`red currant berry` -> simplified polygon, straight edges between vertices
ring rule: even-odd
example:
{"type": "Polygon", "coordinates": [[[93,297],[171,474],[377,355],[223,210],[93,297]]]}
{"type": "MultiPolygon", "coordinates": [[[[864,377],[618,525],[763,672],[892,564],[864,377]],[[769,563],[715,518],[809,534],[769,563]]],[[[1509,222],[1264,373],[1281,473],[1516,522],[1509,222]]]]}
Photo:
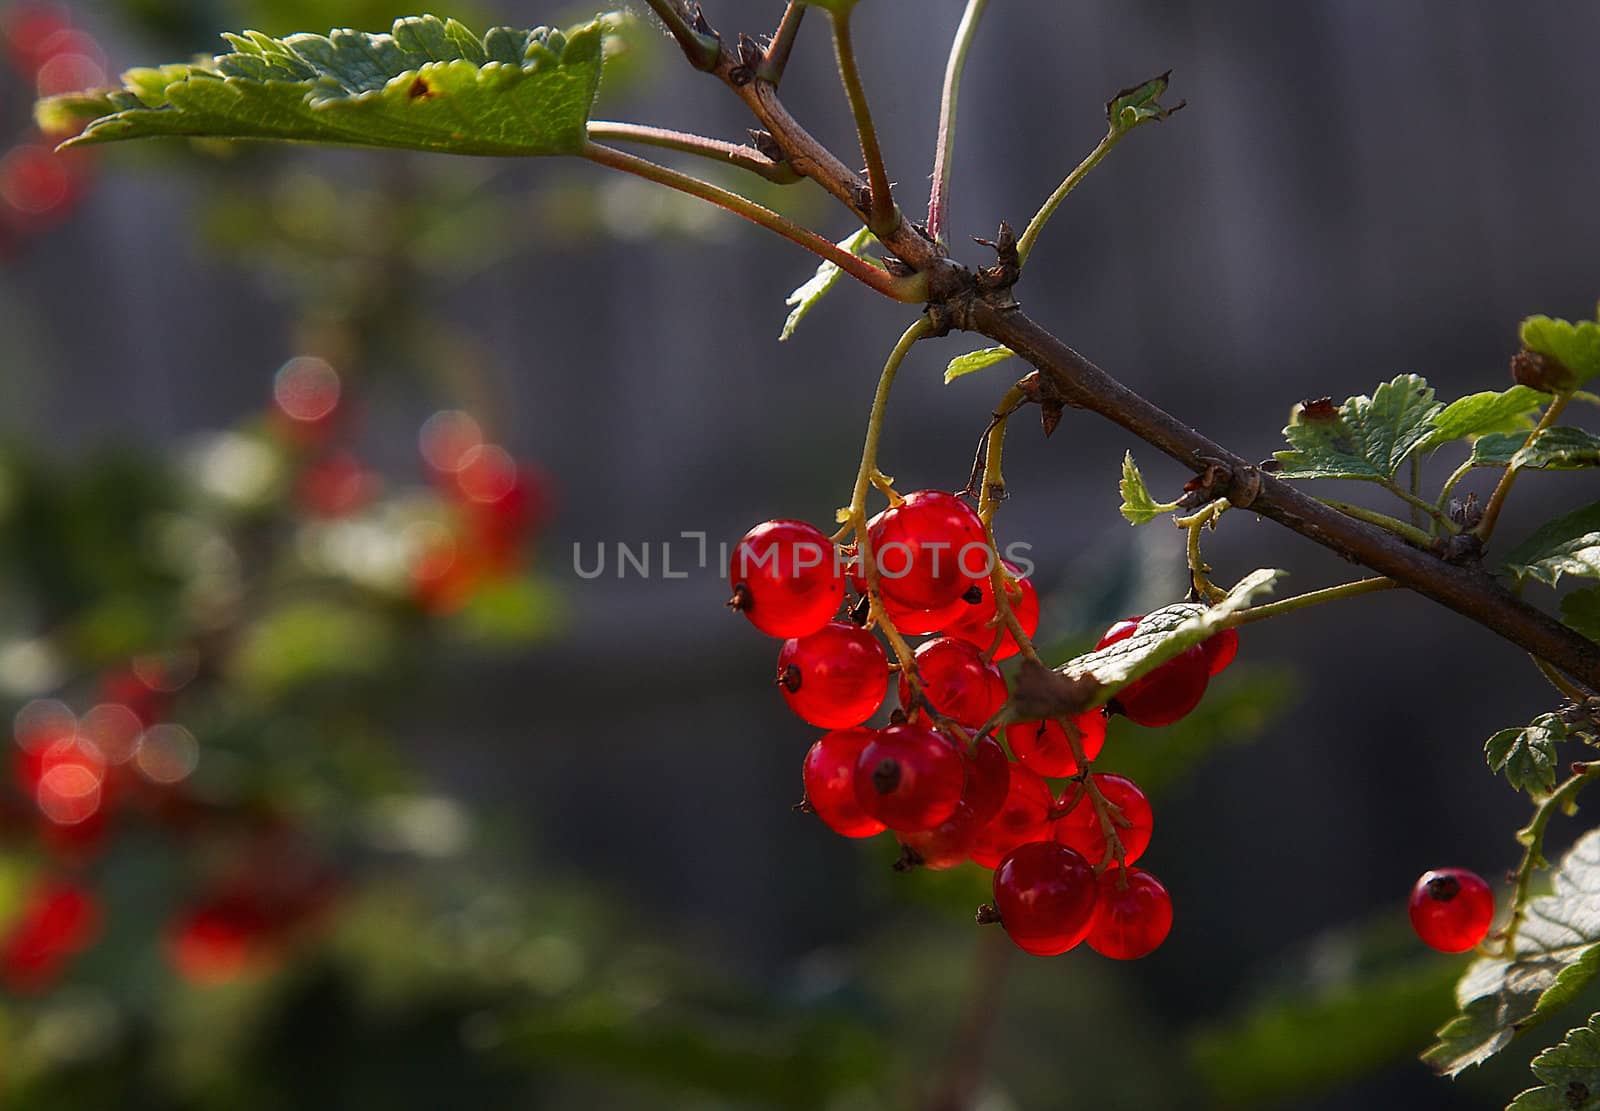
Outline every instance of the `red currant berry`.
{"type": "Polygon", "coordinates": [[[37,992],[48,988],[64,969],[69,958],[90,946],[99,934],[101,919],[100,905],[93,894],[73,884],[59,881],[46,881],[35,888],[0,944],[0,981],[17,993],[37,992]]]}
{"type": "Polygon", "coordinates": [[[1052,835],[1051,813],[1056,801],[1050,787],[1036,771],[1022,764],[1013,764],[1010,769],[1008,792],[999,812],[978,831],[969,850],[970,858],[982,867],[994,869],[1009,852],[1023,844],[1050,839],[1052,835]]]}
{"type": "Polygon", "coordinates": [[[1449,868],[1430,871],[1421,876],[1412,890],[1409,905],[1410,919],[1419,938],[1430,947],[1445,953],[1460,953],[1475,947],[1486,937],[1494,915],[1494,896],[1488,884],[1477,874],[1463,869],[1449,868]]]}
{"type": "MultiPolygon", "coordinates": [[[[1007,691],[1004,679],[993,665],[985,662],[977,648],[968,642],[942,636],[926,642],[917,648],[914,656],[924,695],[938,712],[971,729],[976,729],[987,723],[1006,701],[1007,691]]],[[[898,687],[900,702],[909,711],[913,709],[908,678],[902,674],[898,687]]]]}
{"type": "Polygon", "coordinates": [[[869,525],[869,535],[884,597],[907,609],[929,610],[949,605],[989,572],[990,552],[983,527],[976,514],[960,497],[939,491],[918,491],[907,496],[902,503],[880,513],[869,525]]]}
{"type": "Polygon", "coordinates": [[[826,734],[813,744],[803,763],[803,780],[806,800],[813,812],[833,831],[849,838],[867,838],[882,832],[886,826],[864,812],[856,799],[855,786],[856,765],[861,752],[876,738],[873,730],[847,729],[826,734]]]}
{"type": "Polygon", "coordinates": [[[979,739],[972,754],[967,757],[967,778],[960,803],[951,817],[932,830],[903,834],[900,840],[907,853],[906,861],[934,870],[946,870],[967,860],[978,835],[998,814],[1008,794],[1012,766],[1003,748],[994,738],[986,736],[979,739]]]}
{"type": "Polygon", "coordinates": [[[951,624],[963,620],[964,616],[978,604],[977,599],[981,597],[974,586],[948,605],[928,610],[907,609],[885,598],[884,607],[889,618],[899,632],[906,635],[924,635],[938,632],[951,624]]]}
{"type": "MultiPolygon", "coordinates": [[[[982,598],[956,621],[944,627],[944,635],[967,641],[986,652],[1000,636],[999,646],[993,657],[996,662],[1017,655],[1020,649],[1009,629],[1002,630],[996,620],[997,612],[990,578],[984,577],[976,584],[982,598]]],[[[1002,561],[1007,570],[1016,578],[1016,584],[1008,596],[1013,612],[1026,635],[1031,638],[1037,632],[1040,610],[1037,591],[1029,579],[1022,577],[1018,568],[1008,561],[1002,561]]]]}
{"type": "MultiPolygon", "coordinates": [[[[1007,742],[1017,760],[1042,776],[1061,777],[1076,775],[1079,770],[1063,726],[1056,720],[1015,722],[1006,727],[1007,742]]],[[[1094,760],[1103,748],[1106,735],[1106,721],[1103,713],[1095,709],[1072,719],[1077,729],[1085,759],[1094,760]]]]}
{"type": "Polygon", "coordinates": [[[1237,629],[1229,628],[1221,631],[1200,644],[1207,657],[1210,676],[1218,675],[1233,662],[1238,652],[1239,640],[1237,629]]]}
{"type": "MultiPolygon", "coordinates": [[[[1191,712],[1201,701],[1212,673],[1209,659],[1203,645],[1194,645],[1139,679],[1118,691],[1112,706],[1136,723],[1147,727],[1158,727],[1173,724],[1191,712]]],[[[1129,618],[1114,625],[1096,645],[1098,650],[1130,637],[1138,627],[1139,618],[1129,618]]]]}
{"type": "Polygon", "coordinates": [[[958,747],[943,734],[920,724],[906,723],[883,729],[862,751],[857,761],[854,783],[856,798],[863,811],[899,833],[934,829],[953,815],[962,797],[966,776],[965,761],[958,747]]]}
{"type": "MultiPolygon", "coordinates": [[[[1153,814],[1148,799],[1133,780],[1118,775],[1094,773],[1092,779],[1107,802],[1119,809],[1127,825],[1117,824],[1117,833],[1124,851],[1124,863],[1131,865],[1143,854],[1149,845],[1153,823],[1153,814]]],[[[1074,786],[1078,800],[1054,825],[1055,840],[1077,850],[1093,864],[1099,865],[1106,858],[1107,842],[1097,810],[1081,786],[1074,786]]]]}
{"type": "Polygon", "coordinates": [[[805,637],[788,639],[781,650],[777,664],[777,684],[790,708],[805,721],[826,729],[843,729],[861,724],[876,712],[887,695],[888,665],[884,648],[873,634],[848,623],[834,622],[805,637]]]}
{"type": "Polygon", "coordinates": [[[773,520],[757,526],[743,537],[730,557],[729,580],[734,589],[729,605],[743,612],[760,631],[776,637],[803,637],[817,631],[833,617],[844,599],[844,581],[832,540],[810,524],[792,520],[773,520]]]}
{"type": "Polygon", "coordinates": [[[1173,916],[1171,899],[1163,885],[1151,874],[1139,869],[1120,869],[1113,866],[1101,874],[1095,911],[1086,940],[1090,947],[1103,956],[1121,960],[1140,959],[1158,948],[1170,932],[1173,916]]]}
{"type": "Polygon", "coordinates": [[[1097,896],[1096,880],[1092,867],[1077,851],[1054,842],[1043,841],[1024,844],[1010,852],[997,866],[993,880],[994,904],[1004,929],[1018,947],[1035,955],[1047,956],[1063,953],[1079,944],[1090,927],[1097,896]]]}

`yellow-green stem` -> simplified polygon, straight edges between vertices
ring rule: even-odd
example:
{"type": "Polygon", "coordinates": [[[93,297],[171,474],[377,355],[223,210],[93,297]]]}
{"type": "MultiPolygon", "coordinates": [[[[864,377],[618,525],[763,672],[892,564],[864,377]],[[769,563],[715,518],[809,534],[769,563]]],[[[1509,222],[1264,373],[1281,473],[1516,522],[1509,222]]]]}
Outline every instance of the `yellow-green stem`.
{"type": "Polygon", "coordinates": [[[889,354],[877,385],[869,417],[861,459],[846,522],[856,539],[857,555],[866,582],[871,616],[894,650],[910,688],[913,704],[920,698],[920,683],[912,651],[883,606],[880,587],[880,575],[873,552],[866,517],[867,499],[877,473],[877,455],[889,397],[898,371],[914,345],[931,334],[934,329],[926,317],[919,317],[903,334],[889,354]]]}
{"type": "MultiPolygon", "coordinates": [[[[1508,465],[1486,504],[1482,518],[1474,531],[1479,538],[1486,543],[1491,537],[1502,509],[1520,473],[1516,467],[1508,465]]],[[[1570,400],[1570,395],[1563,394],[1556,396],[1524,443],[1524,448],[1530,445],[1546,430],[1552,426],[1566,408],[1570,400]]]]}
{"type": "Polygon", "coordinates": [[[985,448],[985,462],[979,499],[978,515],[983,526],[989,551],[991,593],[995,601],[997,620],[994,640],[984,654],[985,660],[992,660],[1007,632],[1014,639],[1023,658],[1043,666],[1029,637],[1022,627],[1011,603],[1008,579],[1001,557],[994,527],[994,520],[1005,492],[1002,464],[1003,451],[1009,416],[1026,401],[1020,388],[1013,386],[1003,397],[993,413],[985,448]]]}
{"type": "Polygon", "coordinates": [[[1235,627],[1248,624],[1345,598],[1391,589],[1399,585],[1392,580],[1384,577],[1372,577],[1295,596],[1275,602],[1252,607],[1232,615],[1223,623],[1227,627],[1235,627]]]}
{"type": "Polygon", "coordinates": [[[1090,153],[1061,183],[1031,220],[1017,244],[1019,264],[1025,263],[1044,227],[1067,196],[1114,147],[1127,132],[1113,126],[1090,153]]]}
{"type": "Polygon", "coordinates": [[[1348,516],[1373,524],[1407,540],[1420,548],[1427,549],[1433,545],[1433,537],[1424,531],[1381,512],[1344,502],[1326,498],[1317,498],[1316,500],[1348,516]]]}
{"type": "Polygon", "coordinates": [[[1517,836],[1526,848],[1515,876],[1511,917],[1502,935],[1505,954],[1511,951],[1517,931],[1525,917],[1532,877],[1537,868],[1548,865],[1542,853],[1545,832],[1551,818],[1557,811],[1571,807],[1580,791],[1600,774],[1600,762],[1574,765],[1575,773],[1537,805],[1533,819],[1517,836]]]}

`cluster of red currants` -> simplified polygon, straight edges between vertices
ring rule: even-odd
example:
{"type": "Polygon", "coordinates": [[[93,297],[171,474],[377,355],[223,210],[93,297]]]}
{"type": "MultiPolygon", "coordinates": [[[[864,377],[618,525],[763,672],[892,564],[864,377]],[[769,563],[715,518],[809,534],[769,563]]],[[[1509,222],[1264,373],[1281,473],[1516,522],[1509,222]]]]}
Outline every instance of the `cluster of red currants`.
{"type": "MultiPolygon", "coordinates": [[[[426,613],[441,615],[460,610],[484,584],[519,573],[527,564],[529,540],[547,519],[551,505],[549,486],[541,472],[514,459],[504,447],[488,439],[476,419],[461,410],[443,410],[428,417],[419,434],[419,449],[442,505],[444,524],[417,543],[409,568],[411,600],[426,613]]],[[[295,465],[294,504],[307,517],[326,520],[348,517],[375,503],[383,489],[382,477],[366,466],[348,445],[357,415],[343,392],[340,374],[324,359],[302,355],[287,362],[276,374],[270,428],[295,465]]]]}
{"type": "MultiPolygon", "coordinates": [[[[845,837],[864,838],[892,830],[903,849],[899,867],[946,869],[968,861],[994,870],[994,905],[980,908],[979,922],[1000,922],[1018,947],[1041,956],[1065,952],[1084,940],[1100,954],[1121,959],[1143,957],[1160,945],[1172,926],[1172,900],[1155,876],[1133,866],[1151,841],[1152,809],[1139,787],[1127,777],[1091,772],[1104,743],[1108,712],[1147,726],[1170,725],[1195,708],[1212,676],[1232,662],[1238,635],[1229,629],[1188,650],[1122,690],[1108,708],[1061,720],[1017,720],[1007,714],[1009,687],[996,662],[1025,652],[995,597],[995,564],[1016,629],[1031,639],[1039,623],[1039,596],[1021,567],[999,558],[979,517],[960,497],[935,490],[909,494],[869,521],[870,571],[858,545],[848,550],[811,525],[795,520],[770,520],[747,533],[730,555],[731,605],[767,635],[785,638],[777,663],[777,685],[793,712],[828,732],[813,744],[803,764],[804,808],[845,837]],[[933,635],[895,666],[870,626],[875,622],[900,634],[933,635]],[[881,710],[896,669],[898,706],[882,729],[864,724],[881,710]],[[1049,779],[1068,780],[1059,796],[1049,779]],[[1004,743],[993,732],[1004,721],[1004,743]]],[[[1102,647],[1132,636],[1140,619],[1130,618],[1107,632],[1102,647]]]]}

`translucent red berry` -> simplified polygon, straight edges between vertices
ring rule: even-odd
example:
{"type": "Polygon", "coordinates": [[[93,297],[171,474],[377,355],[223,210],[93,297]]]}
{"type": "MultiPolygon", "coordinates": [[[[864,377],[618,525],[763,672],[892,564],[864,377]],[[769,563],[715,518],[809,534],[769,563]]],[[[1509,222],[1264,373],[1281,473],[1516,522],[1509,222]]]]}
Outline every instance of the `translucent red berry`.
{"type": "MultiPolygon", "coordinates": [[[[968,641],[985,652],[995,643],[997,635],[1002,639],[992,659],[999,661],[1015,656],[1021,650],[1010,631],[999,627],[991,580],[986,577],[976,583],[981,599],[954,622],[943,627],[944,635],[968,641]]],[[[1007,570],[1017,579],[1009,598],[1012,610],[1026,635],[1030,638],[1037,632],[1040,610],[1037,592],[1030,580],[1022,576],[1018,567],[1008,561],[1002,561],[1007,570]]]]}
{"type": "Polygon", "coordinates": [[[973,586],[951,603],[934,609],[908,609],[884,597],[884,607],[890,620],[900,633],[908,635],[924,635],[939,632],[954,623],[961,622],[969,610],[973,609],[981,598],[977,587],[973,586]]]}
{"type": "Polygon", "coordinates": [[[994,738],[986,736],[979,739],[972,753],[966,757],[967,773],[961,800],[952,816],[932,830],[902,834],[900,840],[907,853],[906,862],[935,870],[949,869],[967,860],[979,834],[998,814],[1008,795],[1012,766],[1004,750],[994,738]]]}
{"type": "Polygon", "coordinates": [[[1239,640],[1237,629],[1230,628],[1222,630],[1199,645],[1206,655],[1211,677],[1219,674],[1233,662],[1238,652],[1239,640]]]}
{"type": "Polygon", "coordinates": [[[1142,958],[1157,949],[1170,932],[1173,919],[1172,900],[1163,885],[1151,874],[1139,869],[1120,869],[1113,866],[1101,874],[1095,910],[1086,940],[1090,947],[1103,956],[1123,960],[1142,958]]]}
{"type": "Polygon", "coordinates": [[[913,832],[935,828],[953,815],[962,797],[966,776],[965,758],[955,744],[943,734],[921,724],[905,723],[882,730],[862,751],[857,761],[854,784],[855,794],[863,811],[897,832],[913,832]]]}
{"type": "MultiPolygon", "coordinates": [[[[1133,780],[1119,775],[1096,773],[1091,777],[1107,802],[1118,808],[1127,824],[1117,823],[1116,830],[1124,851],[1124,862],[1131,865],[1146,851],[1151,838],[1153,815],[1148,799],[1133,780]]],[[[1106,856],[1107,842],[1098,812],[1082,787],[1075,785],[1076,801],[1068,812],[1056,821],[1054,831],[1055,840],[1077,850],[1093,864],[1098,865],[1106,856]]]]}
{"type": "Polygon", "coordinates": [[[866,838],[884,831],[884,824],[864,812],[856,798],[855,783],[857,761],[861,753],[876,737],[874,730],[848,729],[828,733],[813,744],[803,763],[803,780],[806,800],[813,812],[833,831],[849,838],[866,838]]]}
{"type": "Polygon", "coordinates": [[[1013,850],[997,865],[993,881],[994,903],[1004,929],[1018,947],[1034,955],[1056,955],[1077,946],[1089,929],[1097,897],[1096,879],[1091,865],[1077,851],[1054,842],[1045,841],[1026,843],[1013,850]]]}
{"type": "MultiPolygon", "coordinates": [[[[1157,727],[1173,724],[1193,710],[1202,699],[1212,673],[1210,660],[1203,645],[1194,645],[1139,679],[1118,691],[1112,706],[1138,725],[1157,727]]],[[[1140,618],[1130,618],[1117,623],[1101,639],[1096,648],[1104,648],[1127,638],[1136,631],[1140,618]]]]}
{"type": "Polygon", "coordinates": [[[1051,814],[1056,802],[1052,789],[1037,772],[1022,764],[1013,764],[1010,768],[1007,795],[996,815],[977,832],[969,849],[970,859],[984,868],[995,868],[1003,857],[1022,844],[1051,839],[1053,825],[1051,814]]]}
{"type": "Polygon", "coordinates": [[[928,610],[950,605],[989,571],[990,552],[983,527],[975,512],[961,498],[939,491],[918,491],[907,496],[902,503],[883,511],[869,523],[869,532],[883,596],[906,609],[928,610]]]}
{"type": "MultiPolygon", "coordinates": [[[[968,642],[948,637],[939,637],[920,645],[914,654],[923,694],[938,712],[971,729],[976,729],[987,723],[1006,701],[1007,687],[997,668],[983,660],[979,650],[968,642]]],[[[901,675],[898,688],[901,704],[910,712],[910,687],[906,676],[901,675]]]]}
{"type": "MultiPolygon", "coordinates": [[[[1061,777],[1077,775],[1078,767],[1065,731],[1057,720],[1016,722],[1006,726],[1006,739],[1016,759],[1042,776],[1061,777]]],[[[1103,712],[1091,711],[1072,719],[1079,735],[1085,758],[1094,760],[1103,748],[1106,734],[1106,723],[1103,712]]]]}
{"type": "Polygon", "coordinates": [[[1409,907],[1410,919],[1419,938],[1433,949],[1448,953],[1459,953],[1475,947],[1486,937],[1494,915],[1494,895],[1488,884],[1477,874],[1464,869],[1446,868],[1427,872],[1419,878],[1411,893],[1409,907]]]}
{"type": "Polygon", "coordinates": [[[789,639],[782,647],[777,664],[777,684],[790,708],[806,722],[828,729],[841,729],[859,725],[879,709],[887,694],[889,668],[884,648],[872,633],[847,623],[833,622],[806,637],[789,639]]]}
{"type": "Polygon", "coordinates": [[[757,526],[743,537],[730,556],[729,581],[734,593],[729,605],[743,612],[760,631],[776,637],[802,637],[817,631],[836,614],[844,598],[843,572],[831,540],[812,525],[793,520],[772,520],[757,526]]]}

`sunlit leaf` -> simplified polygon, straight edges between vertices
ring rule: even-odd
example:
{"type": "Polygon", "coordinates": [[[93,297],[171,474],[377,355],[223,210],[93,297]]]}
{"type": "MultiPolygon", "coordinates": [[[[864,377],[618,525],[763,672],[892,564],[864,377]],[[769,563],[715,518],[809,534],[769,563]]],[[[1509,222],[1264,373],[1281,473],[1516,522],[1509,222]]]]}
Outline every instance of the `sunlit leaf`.
{"type": "Polygon", "coordinates": [[[1595,1111],[1600,1108],[1600,1013],[1592,1016],[1586,1026],[1570,1030],[1562,1042],[1543,1051],[1531,1063],[1531,1070],[1542,1086],[1519,1093],[1506,1111],[1595,1111]]]}
{"type": "Polygon", "coordinates": [[[1276,457],[1282,466],[1278,477],[1293,479],[1338,478],[1374,480],[1391,480],[1405,460],[1431,436],[1440,407],[1425,379],[1407,373],[1379,386],[1371,397],[1354,396],[1337,408],[1324,401],[1297,405],[1283,434],[1294,450],[1278,452],[1276,457]]]}
{"type": "MultiPolygon", "coordinates": [[[[813,277],[792,292],[785,303],[793,308],[787,317],[779,338],[783,342],[791,337],[801,322],[838,281],[844,272],[832,261],[823,261],[818,267],[813,277]]],[[[841,248],[859,257],[877,240],[868,229],[861,228],[836,244],[841,248]]]]}
{"type": "Polygon", "coordinates": [[[1519,580],[1530,579],[1554,587],[1564,574],[1600,579],[1600,502],[1596,502],[1547,523],[1536,531],[1507,555],[1503,569],[1519,580]]]}
{"type": "Polygon", "coordinates": [[[1013,352],[1004,345],[976,350],[952,359],[948,365],[944,375],[944,383],[948,384],[961,377],[984,369],[1014,356],[1013,352]]]}
{"type": "Polygon", "coordinates": [[[1491,736],[1485,744],[1485,757],[1492,773],[1503,773],[1514,789],[1536,795],[1550,792],[1555,786],[1558,767],[1556,745],[1567,739],[1568,729],[1557,715],[1548,713],[1539,716],[1527,726],[1502,730],[1491,736]]]}
{"type": "Polygon", "coordinates": [[[1166,513],[1176,511],[1178,502],[1156,503],[1149,492],[1130,451],[1125,453],[1119,487],[1123,502],[1119,511],[1132,525],[1140,525],[1166,513]]]}

